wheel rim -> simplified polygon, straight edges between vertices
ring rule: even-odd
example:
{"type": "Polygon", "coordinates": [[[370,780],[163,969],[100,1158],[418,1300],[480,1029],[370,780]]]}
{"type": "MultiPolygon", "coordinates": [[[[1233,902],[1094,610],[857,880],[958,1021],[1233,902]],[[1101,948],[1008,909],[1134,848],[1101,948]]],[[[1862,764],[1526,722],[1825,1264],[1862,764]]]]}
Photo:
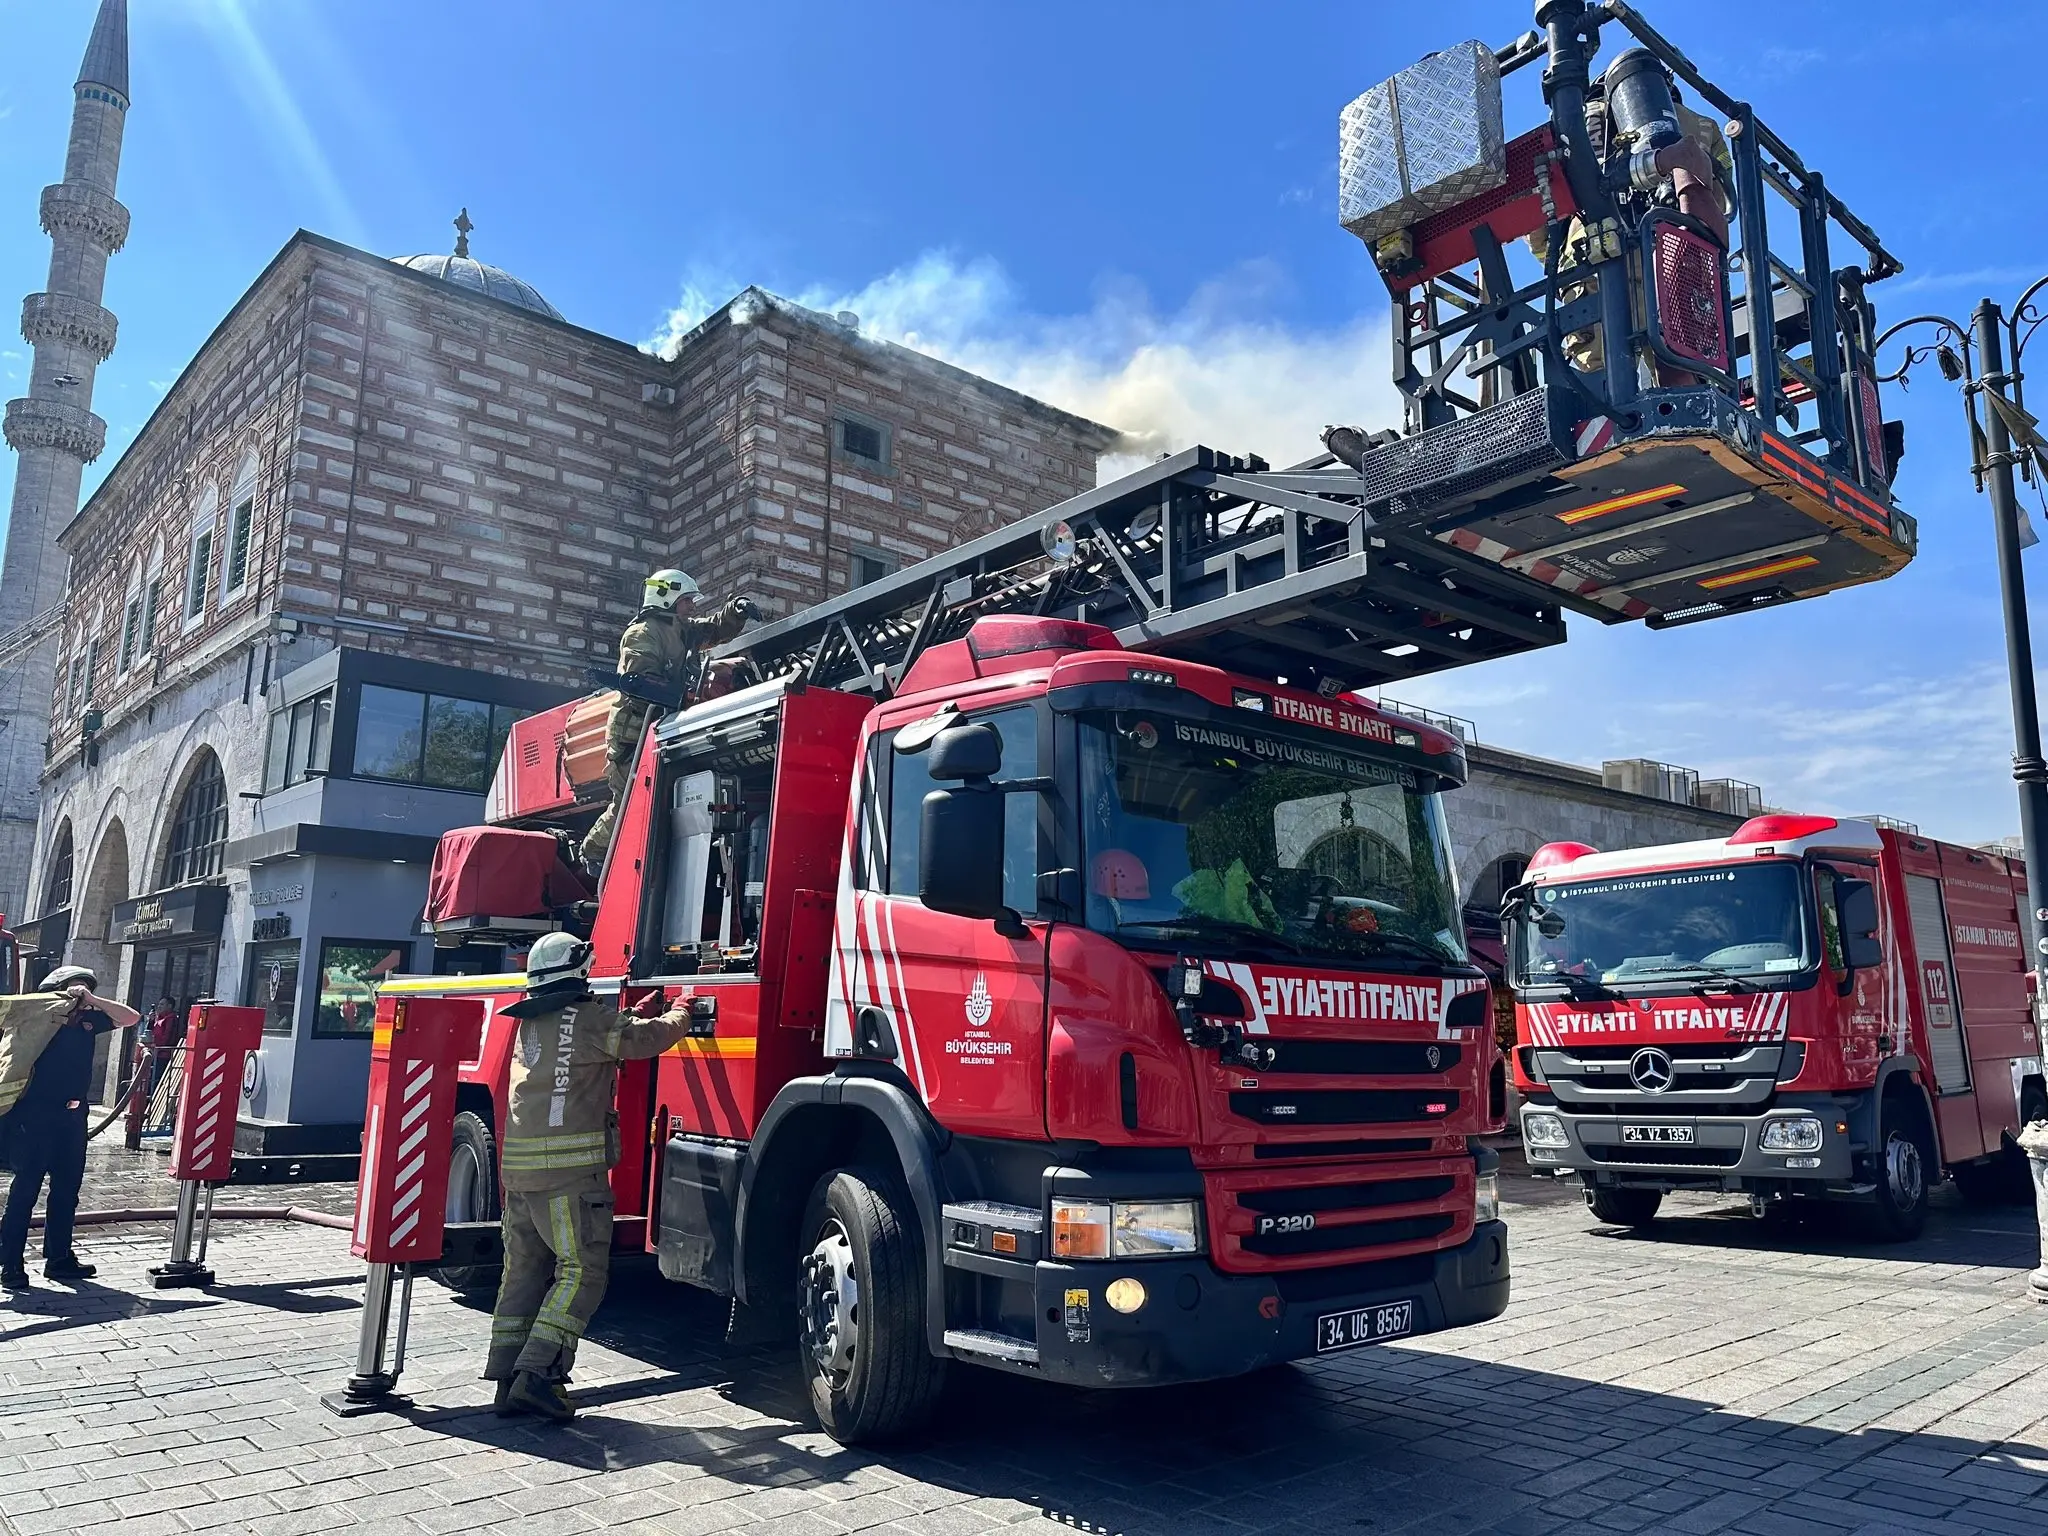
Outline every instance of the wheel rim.
{"type": "Polygon", "coordinates": [[[466,1223],[476,1220],[481,1167],[474,1149],[466,1145],[457,1145],[451,1156],[447,1189],[444,1205],[444,1220],[450,1223],[466,1223]]]}
{"type": "Polygon", "coordinates": [[[1895,1204],[1903,1208],[1911,1208],[1919,1203],[1924,1189],[1924,1177],[1920,1153],[1916,1144],[1908,1137],[1895,1133],[1888,1141],[1886,1153],[1886,1172],[1889,1189],[1895,1204]]]}
{"type": "Polygon", "coordinates": [[[837,1383],[852,1372],[858,1327],[859,1295],[852,1245],[836,1217],[824,1225],[813,1248],[803,1261],[801,1279],[801,1317],[806,1349],[815,1367],[837,1383]]]}

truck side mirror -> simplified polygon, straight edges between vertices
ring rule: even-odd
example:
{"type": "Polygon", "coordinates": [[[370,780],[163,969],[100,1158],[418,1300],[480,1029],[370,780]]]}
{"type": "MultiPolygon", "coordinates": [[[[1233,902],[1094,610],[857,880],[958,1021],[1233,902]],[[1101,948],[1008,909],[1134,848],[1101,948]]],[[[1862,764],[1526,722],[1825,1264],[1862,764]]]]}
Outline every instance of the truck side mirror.
{"type": "MultiPolygon", "coordinates": [[[[933,790],[924,797],[921,809],[918,894],[928,908],[976,919],[998,919],[1005,910],[1003,899],[1004,794],[984,784],[933,790]]],[[[964,729],[944,733],[932,750],[936,759],[948,736],[966,734],[964,729]]],[[[985,726],[966,729],[983,731],[993,738],[996,733],[985,726]]]]}
{"type": "Polygon", "coordinates": [[[1869,880],[1849,879],[1838,882],[1837,903],[1846,965],[1852,970],[1878,966],[1883,960],[1882,945],[1878,934],[1879,920],[1875,888],[1869,880]]]}
{"type": "Polygon", "coordinates": [[[929,749],[927,772],[935,780],[970,780],[991,778],[1002,767],[1002,741],[998,730],[985,723],[951,726],[939,732],[933,740],[929,749]]]}

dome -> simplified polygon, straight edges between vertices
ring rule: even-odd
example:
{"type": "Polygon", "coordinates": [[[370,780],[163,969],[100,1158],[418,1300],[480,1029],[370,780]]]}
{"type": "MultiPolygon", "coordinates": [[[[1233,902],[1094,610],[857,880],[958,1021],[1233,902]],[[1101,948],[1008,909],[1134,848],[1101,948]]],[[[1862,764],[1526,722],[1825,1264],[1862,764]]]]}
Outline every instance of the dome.
{"type": "Polygon", "coordinates": [[[395,264],[466,288],[557,320],[565,318],[528,283],[498,267],[480,262],[466,255],[423,254],[393,258],[395,264]]]}

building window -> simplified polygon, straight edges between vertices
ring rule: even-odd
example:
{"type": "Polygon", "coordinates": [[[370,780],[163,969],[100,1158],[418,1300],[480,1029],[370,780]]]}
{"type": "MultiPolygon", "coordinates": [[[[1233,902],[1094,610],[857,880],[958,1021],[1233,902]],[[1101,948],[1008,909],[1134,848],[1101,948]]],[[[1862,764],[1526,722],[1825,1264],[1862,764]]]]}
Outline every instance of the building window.
{"type": "Polygon", "coordinates": [[[248,944],[244,1005],[265,1009],[263,1032],[268,1035],[290,1035],[293,1031],[299,986],[300,940],[284,940],[248,944]]]}
{"type": "Polygon", "coordinates": [[[245,454],[238,468],[230,495],[231,509],[228,525],[222,587],[222,598],[233,596],[242,590],[248,578],[250,550],[253,533],[254,503],[258,463],[256,455],[250,452],[245,454]]]}
{"type": "Polygon", "coordinates": [[[304,782],[308,778],[325,774],[329,767],[333,703],[333,694],[329,689],[272,714],[267,745],[263,790],[266,794],[304,782]]]}
{"type": "Polygon", "coordinates": [[[480,793],[488,787],[497,755],[512,724],[523,713],[514,707],[367,684],[362,687],[357,722],[353,772],[356,777],[384,779],[480,793]]]}
{"type": "Polygon", "coordinates": [[[85,698],[85,681],[87,669],[87,650],[82,646],[70,659],[66,691],[67,708],[72,713],[78,712],[82,706],[85,698]]]}
{"type": "Polygon", "coordinates": [[[881,469],[889,469],[891,462],[891,432],[886,425],[871,421],[842,417],[835,420],[836,450],[840,456],[861,461],[881,469]]]}
{"type": "Polygon", "coordinates": [[[403,970],[409,957],[410,943],[355,940],[326,940],[321,944],[318,1000],[313,1031],[315,1038],[368,1037],[373,1031],[376,989],[383,981],[403,970]]]}
{"type": "Polygon", "coordinates": [[[162,578],[158,576],[152,578],[147,584],[142,595],[141,624],[138,657],[147,656],[154,650],[161,597],[162,578]]]}
{"type": "Polygon", "coordinates": [[[184,617],[189,622],[200,620],[204,613],[214,547],[214,530],[210,524],[194,536],[190,548],[184,610],[184,617]]]}
{"type": "Polygon", "coordinates": [[[74,840],[71,825],[68,820],[61,825],[50,861],[43,912],[48,913],[69,907],[72,901],[74,873],[74,840]]]}
{"type": "Polygon", "coordinates": [[[211,750],[202,749],[200,760],[191,773],[175,813],[170,844],[166,852],[161,886],[169,887],[217,876],[222,868],[228,828],[225,782],[219,761],[211,750]]]}
{"type": "Polygon", "coordinates": [[[242,500],[233,510],[227,557],[225,595],[237,594],[247,582],[248,561],[253,523],[253,500],[242,500]]]}
{"type": "Polygon", "coordinates": [[[101,641],[96,635],[87,645],[84,687],[84,702],[89,703],[95,698],[96,684],[101,654],[101,641]]]}
{"type": "Polygon", "coordinates": [[[857,588],[876,582],[896,573],[901,568],[898,562],[885,555],[857,551],[852,554],[850,568],[851,586],[857,588]]]}
{"type": "Polygon", "coordinates": [[[141,633],[143,598],[139,590],[130,595],[125,604],[123,620],[119,662],[119,669],[125,673],[134,662],[141,633]]]}

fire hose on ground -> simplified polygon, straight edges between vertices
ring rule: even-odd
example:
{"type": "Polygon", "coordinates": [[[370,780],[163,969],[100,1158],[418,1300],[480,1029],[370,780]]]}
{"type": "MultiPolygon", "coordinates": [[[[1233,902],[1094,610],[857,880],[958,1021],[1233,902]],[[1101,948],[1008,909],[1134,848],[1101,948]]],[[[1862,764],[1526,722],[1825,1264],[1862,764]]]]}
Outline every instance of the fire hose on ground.
{"type": "MultiPolygon", "coordinates": [[[[210,1208],[209,1218],[214,1220],[276,1221],[295,1222],[345,1231],[352,1230],[352,1218],[302,1207],[231,1206],[210,1208]]],[[[80,1211],[73,1219],[80,1226],[112,1225],[176,1220],[179,1213],[177,1207],[144,1207],[97,1211],[80,1211]]],[[[31,1229],[41,1228],[44,1219],[39,1216],[31,1219],[31,1229]]]]}

